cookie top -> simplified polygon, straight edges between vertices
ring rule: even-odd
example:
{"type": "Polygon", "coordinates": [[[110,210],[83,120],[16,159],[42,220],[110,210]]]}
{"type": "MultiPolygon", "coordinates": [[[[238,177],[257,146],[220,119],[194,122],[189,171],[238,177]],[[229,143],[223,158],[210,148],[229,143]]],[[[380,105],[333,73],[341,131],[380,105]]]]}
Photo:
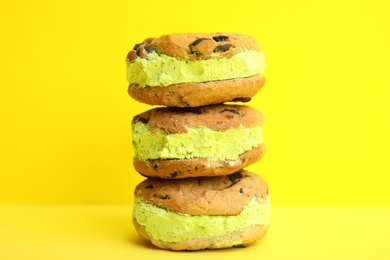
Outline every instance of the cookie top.
{"type": "Polygon", "coordinates": [[[188,127],[206,127],[212,130],[219,131],[223,131],[234,128],[244,127],[248,127],[248,128],[261,126],[264,122],[264,117],[262,113],[253,107],[242,105],[236,105],[220,104],[217,105],[189,108],[161,107],[155,108],[135,116],[133,119],[133,124],[136,122],[143,122],[150,131],[160,131],[169,134],[186,133],[188,127]]]}
{"type": "Polygon", "coordinates": [[[173,57],[180,60],[194,60],[207,59],[219,57],[230,57],[237,53],[247,50],[261,51],[261,45],[253,37],[245,35],[233,33],[188,33],[186,34],[175,34],[163,35],[157,38],[147,38],[142,43],[136,44],[128,54],[126,59],[129,63],[139,57],[147,58],[150,53],[155,52],[173,57]]]}
{"type": "Polygon", "coordinates": [[[241,171],[227,176],[207,177],[165,180],[149,178],[140,183],[135,190],[135,197],[153,205],[178,213],[194,215],[238,215],[254,196],[261,200],[265,200],[268,195],[268,187],[265,181],[259,175],[242,169],[241,171]]]}

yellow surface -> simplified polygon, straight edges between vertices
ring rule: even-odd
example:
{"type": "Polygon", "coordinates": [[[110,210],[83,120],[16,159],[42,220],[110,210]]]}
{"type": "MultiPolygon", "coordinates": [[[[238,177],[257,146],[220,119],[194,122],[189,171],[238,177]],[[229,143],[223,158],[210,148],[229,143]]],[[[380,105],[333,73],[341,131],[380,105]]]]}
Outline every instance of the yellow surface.
{"type": "Polygon", "coordinates": [[[134,44],[148,37],[174,32],[201,32],[228,31],[253,35],[262,43],[267,60],[267,85],[249,104],[262,110],[266,116],[263,135],[268,148],[265,159],[250,168],[262,175],[269,183],[274,205],[287,205],[390,206],[390,168],[389,159],[390,135],[389,18],[390,2],[385,0],[271,1],[244,0],[238,3],[200,0],[191,3],[179,0],[151,1],[75,1],[20,0],[16,1],[1,1],[0,10],[0,203],[58,204],[131,204],[133,188],[143,178],[133,170],[130,134],[130,121],[133,116],[150,108],[131,99],[126,93],[125,56],[134,44]]]}
{"type": "Polygon", "coordinates": [[[217,256],[226,259],[344,259],[389,259],[390,209],[390,135],[389,18],[390,2],[385,0],[273,1],[244,0],[238,3],[201,0],[189,3],[179,0],[151,1],[75,1],[22,0],[0,2],[0,201],[0,249],[0,259],[185,259],[217,256]],[[130,134],[130,122],[133,116],[151,107],[132,101],[126,92],[125,57],[134,44],[148,37],[168,33],[224,31],[250,34],[262,42],[267,59],[266,86],[249,104],[263,111],[266,116],[263,134],[268,148],[265,159],[249,168],[259,173],[267,180],[273,195],[272,227],[265,239],[249,248],[188,253],[156,250],[138,238],[131,225],[130,216],[133,189],[143,178],[133,170],[130,134]],[[111,206],[87,206],[83,204],[106,204],[111,206]],[[370,208],[361,206],[387,206],[370,208]],[[37,204],[29,206],[17,204],[37,204]]]}
{"type": "Polygon", "coordinates": [[[273,211],[273,217],[269,233],[261,240],[246,248],[236,248],[224,250],[189,252],[174,252],[157,249],[138,236],[130,222],[131,207],[126,206],[11,206],[0,205],[0,260],[11,260],[80,259],[88,260],[109,259],[167,259],[171,260],[180,259],[237,259],[352,259],[390,259],[390,226],[388,222],[390,218],[390,208],[376,208],[298,207],[275,207],[273,211]]]}

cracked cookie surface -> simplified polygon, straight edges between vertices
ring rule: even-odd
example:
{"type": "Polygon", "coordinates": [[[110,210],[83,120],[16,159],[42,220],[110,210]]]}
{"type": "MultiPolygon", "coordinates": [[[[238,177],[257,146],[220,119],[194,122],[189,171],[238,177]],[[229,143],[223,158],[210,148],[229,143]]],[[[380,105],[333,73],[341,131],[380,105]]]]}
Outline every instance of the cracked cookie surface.
{"type": "Polygon", "coordinates": [[[136,187],[135,192],[135,196],[150,204],[166,209],[173,212],[192,215],[235,215],[239,214],[252,198],[255,197],[261,200],[265,200],[268,195],[268,187],[265,181],[259,175],[245,170],[242,170],[231,175],[205,178],[189,178],[177,180],[163,180],[150,178],[145,180],[136,187]]]}
{"type": "Polygon", "coordinates": [[[239,52],[246,50],[253,50],[260,51],[262,47],[253,37],[241,34],[227,33],[188,33],[186,34],[175,34],[163,35],[157,38],[147,38],[141,43],[135,44],[132,50],[130,50],[126,58],[128,62],[131,62],[138,57],[147,58],[149,53],[156,52],[159,54],[163,54],[183,60],[191,60],[208,59],[217,57],[230,57],[239,52]]]}
{"type": "Polygon", "coordinates": [[[161,107],[148,110],[138,115],[134,116],[133,123],[139,121],[145,124],[150,131],[161,131],[168,134],[185,133],[188,127],[206,127],[212,129],[212,130],[223,131],[234,128],[245,127],[254,127],[263,125],[264,121],[264,115],[258,110],[250,106],[242,105],[232,105],[221,104],[217,105],[189,108],[161,107]]]}

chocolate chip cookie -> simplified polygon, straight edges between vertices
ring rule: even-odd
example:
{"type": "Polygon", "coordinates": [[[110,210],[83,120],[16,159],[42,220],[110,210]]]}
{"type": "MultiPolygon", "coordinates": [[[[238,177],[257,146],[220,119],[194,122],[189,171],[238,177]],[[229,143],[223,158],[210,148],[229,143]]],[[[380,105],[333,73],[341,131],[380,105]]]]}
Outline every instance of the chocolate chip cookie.
{"type": "Polygon", "coordinates": [[[264,121],[264,115],[255,108],[244,105],[236,105],[221,104],[192,108],[161,107],[148,110],[134,117],[132,123],[132,139],[134,154],[133,164],[136,170],[143,175],[148,177],[169,178],[173,179],[178,178],[225,175],[233,173],[258,161],[262,158],[266,150],[261,133],[261,127],[264,121]]]}
{"type": "Polygon", "coordinates": [[[196,250],[208,248],[223,248],[242,245],[247,245],[263,237],[267,231],[269,223],[270,209],[268,187],[265,181],[257,174],[243,170],[230,175],[206,178],[191,178],[176,180],[161,180],[148,178],[137,186],[134,193],[135,201],[133,212],[133,222],[136,229],[143,237],[149,240],[155,245],[162,248],[176,250],[196,250]]]}
{"type": "Polygon", "coordinates": [[[179,107],[195,107],[221,103],[229,101],[249,101],[265,84],[264,72],[265,68],[265,59],[260,44],[252,37],[240,34],[224,33],[207,34],[203,33],[191,33],[189,34],[178,34],[164,35],[157,38],[149,38],[134,46],[129,52],[126,58],[127,70],[127,79],[129,83],[128,93],[135,99],[146,104],[179,107]]]}

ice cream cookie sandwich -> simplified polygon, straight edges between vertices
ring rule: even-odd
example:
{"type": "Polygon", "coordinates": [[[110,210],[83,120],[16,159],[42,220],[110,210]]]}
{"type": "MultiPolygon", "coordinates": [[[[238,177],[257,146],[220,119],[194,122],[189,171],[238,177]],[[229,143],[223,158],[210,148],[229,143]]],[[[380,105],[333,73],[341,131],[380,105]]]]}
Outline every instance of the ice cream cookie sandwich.
{"type": "Polygon", "coordinates": [[[187,34],[176,34],[164,35],[157,38],[146,38],[142,43],[136,44],[126,57],[127,71],[127,79],[129,84],[128,93],[135,99],[146,104],[179,107],[195,107],[221,103],[229,101],[249,101],[265,84],[264,72],[265,68],[265,60],[261,45],[252,36],[228,33],[217,33],[213,34],[199,33],[191,33],[187,34]]]}
{"type": "Polygon", "coordinates": [[[246,171],[241,171],[230,175],[205,178],[192,178],[169,180],[153,179],[149,178],[137,185],[134,195],[133,223],[139,234],[157,247],[174,250],[197,250],[211,248],[226,248],[236,246],[245,246],[263,237],[268,230],[270,215],[270,198],[267,184],[259,175],[246,171]]]}
{"type": "Polygon", "coordinates": [[[157,107],[135,116],[132,121],[132,140],[134,155],[133,163],[136,170],[146,177],[155,177],[168,179],[207,176],[214,176],[231,174],[258,161],[263,157],[265,150],[261,130],[264,120],[263,114],[255,108],[244,105],[236,105],[221,104],[192,108],[157,107]]]}

